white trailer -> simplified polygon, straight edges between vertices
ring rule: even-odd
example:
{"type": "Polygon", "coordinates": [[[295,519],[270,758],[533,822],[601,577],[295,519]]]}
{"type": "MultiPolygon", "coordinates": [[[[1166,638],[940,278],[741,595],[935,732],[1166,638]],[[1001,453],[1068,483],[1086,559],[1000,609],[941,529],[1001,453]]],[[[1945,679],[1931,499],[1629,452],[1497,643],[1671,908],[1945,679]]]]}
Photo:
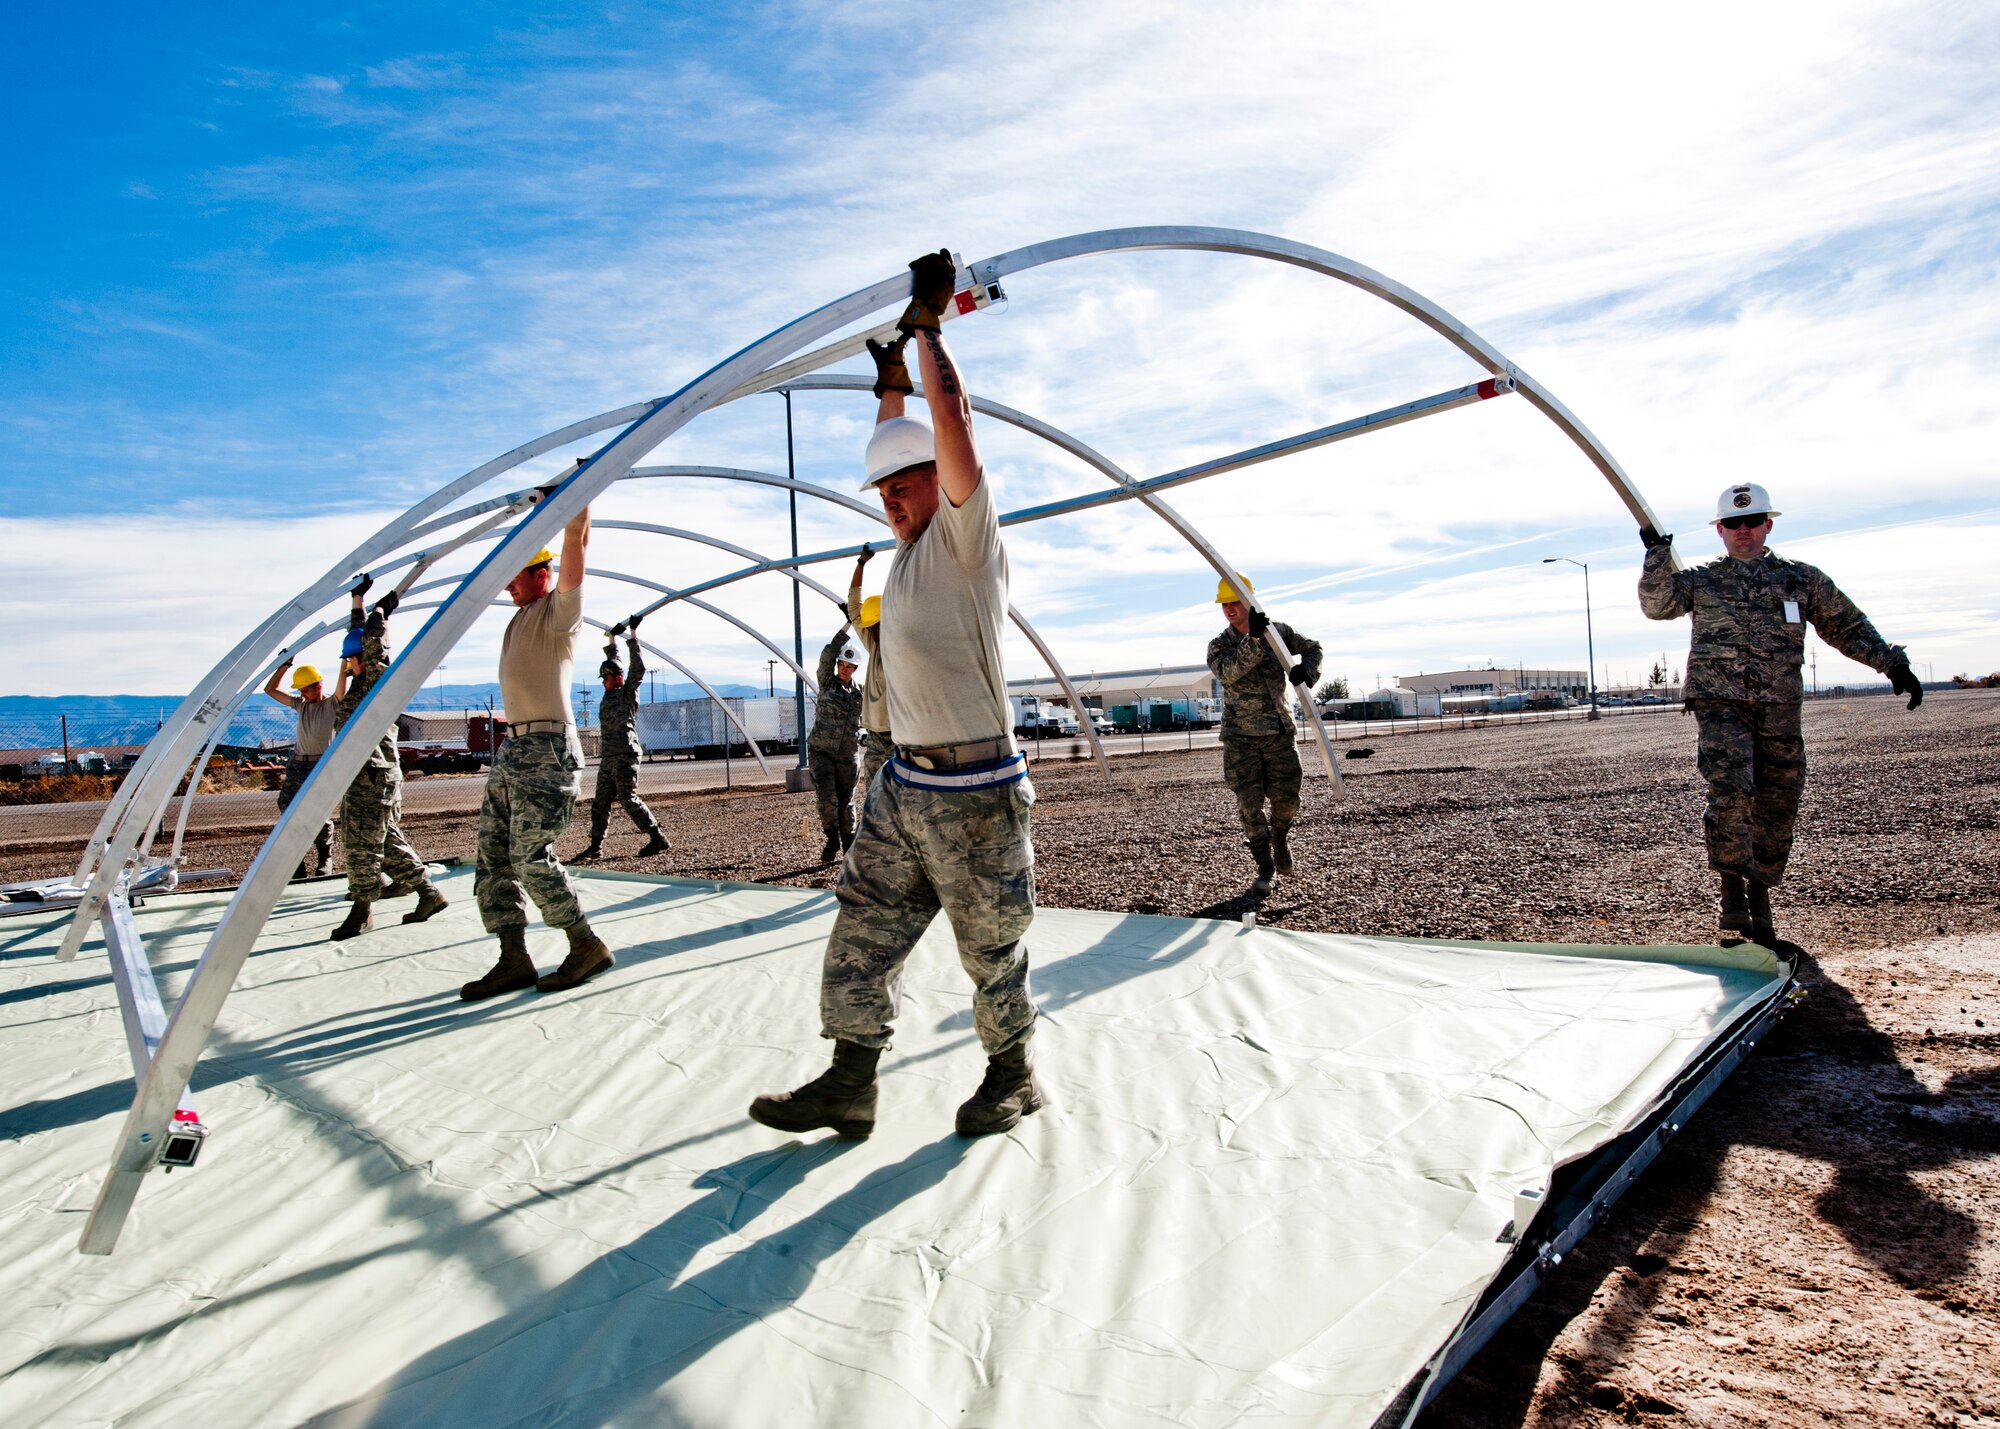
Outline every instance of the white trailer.
{"type": "MultiPolygon", "coordinates": [[[[715,700],[700,698],[640,704],[634,722],[644,752],[698,758],[720,758],[726,745],[738,751],[744,749],[743,738],[715,700]]],[[[720,703],[729,707],[765,754],[798,747],[796,697],[725,697],[720,703]]],[[[809,728],[815,708],[814,698],[807,695],[806,716],[809,728]]]]}

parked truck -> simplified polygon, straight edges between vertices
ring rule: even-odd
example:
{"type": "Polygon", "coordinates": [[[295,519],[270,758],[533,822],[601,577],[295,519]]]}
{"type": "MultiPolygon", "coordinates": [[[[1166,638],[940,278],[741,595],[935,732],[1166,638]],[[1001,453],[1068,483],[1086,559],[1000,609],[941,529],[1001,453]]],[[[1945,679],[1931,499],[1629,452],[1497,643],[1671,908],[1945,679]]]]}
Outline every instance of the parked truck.
{"type": "MultiPolygon", "coordinates": [[[[716,702],[704,697],[639,705],[635,724],[643,750],[649,755],[659,753],[670,757],[719,758],[726,749],[747,754],[743,735],[716,702]]],[[[797,747],[798,739],[796,697],[724,697],[723,703],[735,714],[763,753],[772,754],[797,747]]],[[[806,702],[806,720],[810,729],[816,701],[809,695],[806,702]]]]}
{"type": "Polygon", "coordinates": [[[1022,738],[1053,738],[1078,736],[1080,729],[1075,713],[1066,706],[1047,702],[1035,695],[1009,696],[1015,736],[1022,738]]]}

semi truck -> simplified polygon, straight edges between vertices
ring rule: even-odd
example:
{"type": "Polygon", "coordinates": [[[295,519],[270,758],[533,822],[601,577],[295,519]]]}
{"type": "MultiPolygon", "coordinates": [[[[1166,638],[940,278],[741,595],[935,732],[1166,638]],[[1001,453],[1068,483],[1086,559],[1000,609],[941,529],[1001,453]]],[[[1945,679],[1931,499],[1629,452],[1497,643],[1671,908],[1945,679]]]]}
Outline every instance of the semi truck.
{"type": "MultiPolygon", "coordinates": [[[[747,753],[743,735],[715,702],[704,697],[639,705],[635,722],[642,748],[650,756],[657,753],[668,757],[719,758],[726,749],[747,753]]],[[[796,697],[724,697],[724,701],[765,754],[797,749],[798,737],[796,697]]],[[[808,729],[814,716],[815,700],[808,694],[805,711],[808,729]]]]}

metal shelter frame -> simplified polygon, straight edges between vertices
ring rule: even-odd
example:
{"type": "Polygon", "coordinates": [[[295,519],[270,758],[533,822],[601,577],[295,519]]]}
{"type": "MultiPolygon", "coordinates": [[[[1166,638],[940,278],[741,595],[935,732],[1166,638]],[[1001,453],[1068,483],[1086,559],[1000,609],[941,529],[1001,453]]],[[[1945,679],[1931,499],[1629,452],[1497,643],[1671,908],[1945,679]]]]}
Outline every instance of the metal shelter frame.
{"type": "MultiPolygon", "coordinates": [[[[811,374],[863,352],[866,339],[887,337],[908,291],[908,275],[897,273],[824,305],[751,343],[670,395],[621,407],[548,432],[449,481],[377,531],[248,633],[193,687],[145,750],[103,813],[78,864],[80,896],[58,956],[71,960],[101,925],[131,1035],[137,1090],[81,1238],[84,1253],[110,1253],[148,1171],[158,1164],[191,1164],[203,1131],[182,1104],[193,1069],[235,980],[300,857],[369,754],[372,732],[386,728],[531,555],[666,439],[719,404],[762,392],[846,386],[811,374]],[[495,542],[430,610],[429,617],[337,734],[251,863],[170,1014],[161,1002],[129,916],[129,895],[147,869],[141,853],[185,773],[239,699],[360,572],[411,566],[404,589],[433,564],[483,535],[495,542]],[[609,438],[548,487],[454,507],[455,502],[528,461],[606,432],[609,438]],[[430,549],[415,544],[448,531],[456,533],[430,549]]],[[[1014,249],[960,269],[950,321],[1001,295],[1001,280],[1049,263],[1142,250],[1206,251],[1274,261],[1328,277],[1389,304],[1435,332],[1489,375],[1482,380],[1138,481],[1045,424],[990,404],[982,410],[1057,442],[1114,481],[1113,490],[1008,513],[1003,525],[1050,518],[1138,499],[1171,525],[1260,613],[1263,607],[1235,567],[1158,498],[1165,489],[1516,392],[1554,423],[1600,471],[1637,521],[1657,529],[1659,522],[1615,459],[1556,397],[1442,307],[1366,266],[1308,244],[1240,230],[1171,226],[1102,230],[1014,249]]],[[[655,605],[692,598],[759,573],[854,557],[859,546],[773,559],[686,587],[655,605]]],[[[1340,773],[1310,697],[1303,701],[1334,788],[1340,773]]],[[[1290,658],[1273,629],[1268,638],[1282,659],[1290,658]]]]}

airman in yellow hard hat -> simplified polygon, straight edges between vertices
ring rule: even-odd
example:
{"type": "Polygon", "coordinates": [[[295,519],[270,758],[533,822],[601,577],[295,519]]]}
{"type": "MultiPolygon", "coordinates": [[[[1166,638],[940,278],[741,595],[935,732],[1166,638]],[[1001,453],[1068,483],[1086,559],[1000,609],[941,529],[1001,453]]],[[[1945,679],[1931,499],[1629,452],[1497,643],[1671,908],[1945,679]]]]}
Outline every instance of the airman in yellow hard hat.
{"type": "MultiPolygon", "coordinates": [[[[327,699],[320,671],[311,665],[298,666],[292,676],[290,694],[279,688],[283,675],[294,667],[289,656],[270,675],[263,692],[297,713],[297,731],[278,796],[278,808],[281,815],[289,806],[332,739],[334,704],[327,699]]],[[[318,874],[330,872],[333,826],[330,816],[316,833],[311,854],[301,859],[293,877],[302,878],[311,875],[315,859],[318,874]]]]}
{"type": "Polygon", "coordinates": [[[1236,797],[1245,840],[1258,869],[1252,890],[1260,894],[1271,892],[1276,874],[1293,871],[1288,832],[1297,815],[1302,781],[1290,686],[1302,687],[1301,698],[1309,698],[1323,658],[1320,645],[1281,622],[1272,622],[1243,598],[1255,585],[1245,576],[1240,590],[1229,577],[1219,581],[1216,598],[1229,627],[1209,642],[1206,662],[1223,689],[1222,739],[1225,781],[1236,797]],[[1273,628],[1297,662],[1287,671],[1265,636],[1273,628]]]}
{"type": "Polygon", "coordinates": [[[460,988],[468,1002],[533,987],[547,992],[573,988],[614,966],[612,951],[593,931],[554,847],[568,829],[581,782],[582,753],[570,697],[575,637],[583,630],[583,593],[591,515],[587,506],[565,525],[559,570],[552,551],[540,549],[506,587],[517,608],[503,635],[498,675],[508,727],[488,777],[480,813],[475,890],[483,926],[500,941],[499,958],[487,973],[460,988]],[[547,924],[566,933],[570,951],[557,971],[539,978],[526,944],[528,899],[532,899],[547,924]]]}
{"type": "Polygon", "coordinates": [[[861,597],[862,573],[872,551],[866,548],[857,562],[848,592],[847,609],[859,611],[854,631],[869,657],[862,683],[862,730],[860,768],[856,789],[857,808],[864,803],[877,771],[895,754],[888,711],[885,667],[879,657],[882,596],[861,597]]]}

